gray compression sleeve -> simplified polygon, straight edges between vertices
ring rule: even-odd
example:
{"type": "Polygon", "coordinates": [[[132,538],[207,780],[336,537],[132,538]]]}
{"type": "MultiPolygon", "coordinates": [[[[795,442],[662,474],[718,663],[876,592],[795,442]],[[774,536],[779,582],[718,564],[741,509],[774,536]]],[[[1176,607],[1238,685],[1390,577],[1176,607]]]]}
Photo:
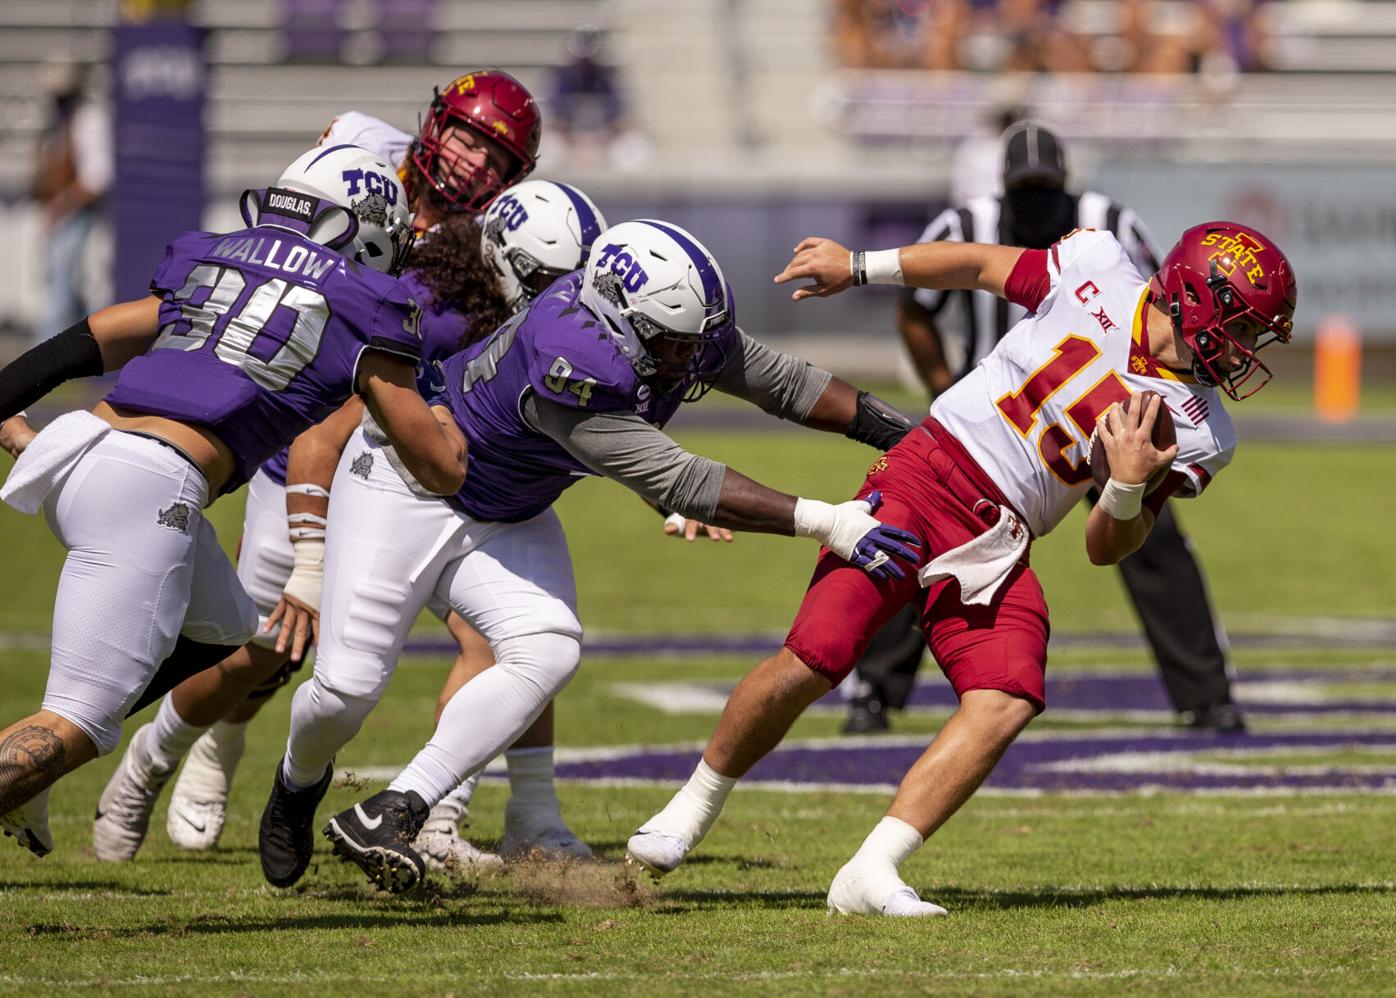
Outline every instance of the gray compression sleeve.
{"type": "Polygon", "coordinates": [[[738,346],[733,356],[729,356],[714,386],[720,391],[748,400],[771,415],[803,424],[832,379],[831,374],[797,357],[772,349],[738,330],[738,346]]]}
{"type": "Polygon", "coordinates": [[[634,414],[589,413],[557,404],[529,392],[521,402],[520,409],[529,427],[555,440],[575,458],[597,474],[615,480],[647,500],[686,517],[708,522],[715,516],[726,468],[723,464],[687,452],[664,433],[634,414]]]}

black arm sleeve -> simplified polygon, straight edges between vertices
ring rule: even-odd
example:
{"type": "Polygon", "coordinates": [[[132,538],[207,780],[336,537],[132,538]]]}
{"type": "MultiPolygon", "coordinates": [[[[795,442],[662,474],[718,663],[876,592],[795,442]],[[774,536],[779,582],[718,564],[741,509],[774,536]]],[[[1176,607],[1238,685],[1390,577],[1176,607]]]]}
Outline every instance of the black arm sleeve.
{"type": "Polygon", "coordinates": [[[34,347],[0,371],[0,421],[8,419],[46,395],[59,385],[74,378],[97,376],[103,373],[103,363],[99,347],[85,318],[80,322],[34,347]]]}
{"type": "Polygon", "coordinates": [[[916,424],[899,410],[867,391],[858,391],[855,416],[845,432],[846,437],[886,451],[896,445],[916,424]]]}

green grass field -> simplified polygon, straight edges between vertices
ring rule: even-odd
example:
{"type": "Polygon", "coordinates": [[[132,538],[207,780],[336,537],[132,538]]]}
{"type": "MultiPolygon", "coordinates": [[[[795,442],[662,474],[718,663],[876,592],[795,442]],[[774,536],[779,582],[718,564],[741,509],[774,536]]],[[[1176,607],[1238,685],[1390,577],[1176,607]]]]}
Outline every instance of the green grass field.
{"type": "MultiPolygon", "coordinates": [[[[861,994],[1376,993],[1396,991],[1396,797],[1388,792],[1245,793],[1005,794],[979,796],[905,866],[906,878],[952,917],[916,923],[825,916],[827,881],[882,812],[884,792],[738,790],[714,832],[686,866],[657,886],[630,876],[621,862],[627,835],[669,797],[674,785],[606,786],[564,782],[560,790],[571,826],[597,849],[599,862],[560,869],[526,865],[477,880],[437,880],[416,896],[382,896],[323,849],[297,890],[278,891],[263,884],[255,855],[255,824],[287,730],[289,697],[281,694],[255,723],[220,849],[186,854],[167,843],[162,804],[142,853],[129,865],[98,864],[90,849],[90,814],[116,757],[101,759],[61,782],[53,797],[56,852],[40,861],[0,841],[0,989],[29,995],[94,987],[134,993],[264,994],[391,990],[391,994],[861,994]]],[[[1282,647],[1237,642],[1238,674],[1302,678],[1316,667],[1340,674],[1323,688],[1335,700],[1396,700],[1396,650],[1349,640],[1371,618],[1396,618],[1396,536],[1387,527],[1394,472],[1391,448],[1248,445],[1201,502],[1182,509],[1223,617],[1237,634],[1313,633],[1282,647]]],[[[653,515],[610,483],[582,482],[560,504],[576,565],[584,621],[593,635],[781,632],[789,623],[814,558],[808,541],[744,536],[731,545],[666,542],[653,515]]],[[[667,713],[624,696],[617,683],[735,682],[755,657],[629,658],[591,658],[558,704],[561,747],[697,744],[712,730],[713,713],[667,713]]],[[[46,673],[45,633],[61,551],[41,523],[0,507],[4,721],[36,707],[46,673]]],[[[836,500],[852,493],[873,453],[850,442],[801,433],[743,434],[680,433],[683,442],[787,490],[836,500]]],[[[1134,625],[1115,574],[1086,564],[1076,517],[1033,550],[1059,635],[1131,631],[1134,625]]],[[[411,657],[405,660],[381,706],[337,762],[342,772],[402,765],[426,737],[446,658],[411,657]]],[[[1269,749],[1241,759],[1235,768],[1391,767],[1396,748],[1269,749]]],[[[1129,645],[1086,647],[1068,642],[1054,649],[1051,670],[1148,675],[1146,653],[1129,645]]],[[[1396,730],[1396,711],[1364,715],[1251,715],[1255,732],[1396,730]]],[[[1053,717],[1052,707],[1030,730],[1034,737],[1149,726],[1114,715],[1053,717]]],[[[486,781],[474,804],[470,834],[486,845],[501,835],[504,786],[486,781]]],[[[841,717],[831,710],[803,718],[791,739],[832,738],[841,717]]],[[[895,719],[897,735],[931,735],[945,711],[926,710],[895,719]]],[[[226,544],[234,543],[241,509],[237,497],[212,508],[226,544]]],[[[1232,741],[1194,754],[1203,765],[1229,766],[1232,741]]],[[[364,793],[336,786],[320,812],[327,816],[364,793]]]]}

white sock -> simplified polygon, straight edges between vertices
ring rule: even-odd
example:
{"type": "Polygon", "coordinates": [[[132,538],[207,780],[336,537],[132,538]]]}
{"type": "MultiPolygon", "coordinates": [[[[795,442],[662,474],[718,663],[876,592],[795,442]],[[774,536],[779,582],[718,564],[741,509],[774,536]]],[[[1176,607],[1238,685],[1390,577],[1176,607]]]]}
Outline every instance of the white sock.
{"type": "Polygon", "coordinates": [[[923,844],[924,839],[911,825],[895,817],[884,816],[866,838],[853,857],[855,861],[861,859],[890,863],[894,871],[923,844]]]}
{"type": "Polygon", "coordinates": [[[470,804],[481,775],[476,773],[466,779],[454,790],[434,806],[430,814],[430,820],[448,820],[455,825],[461,825],[468,817],[470,804]]]}
{"type": "Polygon", "coordinates": [[[505,754],[511,793],[511,802],[523,807],[557,810],[560,806],[556,796],[554,780],[554,748],[549,746],[506,750],[505,754]]]}
{"type": "Polygon", "coordinates": [[[154,766],[164,770],[171,770],[176,767],[199,737],[208,728],[187,724],[179,714],[173,704],[171,695],[167,695],[161,702],[150,734],[146,739],[145,748],[154,766]]]}
{"type": "Polygon", "coordinates": [[[704,761],[700,760],[695,772],[665,808],[643,825],[639,832],[658,832],[672,836],[684,842],[690,850],[703,839],[720,813],[728,795],[737,782],[736,778],[721,776],[704,761]]]}
{"type": "Polygon", "coordinates": [[[235,768],[245,749],[246,732],[250,721],[232,722],[223,720],[216,722],[209,730],[211,744],[221,768],[225,771],[235,768]]]}

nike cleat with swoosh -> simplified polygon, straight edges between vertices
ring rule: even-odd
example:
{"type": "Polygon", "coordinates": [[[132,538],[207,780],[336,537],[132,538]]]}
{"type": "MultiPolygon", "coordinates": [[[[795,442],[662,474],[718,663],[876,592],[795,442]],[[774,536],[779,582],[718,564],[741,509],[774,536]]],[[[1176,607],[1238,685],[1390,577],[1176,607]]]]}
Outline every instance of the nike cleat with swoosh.
{"type": "Polygon", "coordinates": [[[268,882],[277,887],[290,887],[298,881],[309,866],[314,846],[313,823],[316,808],[329,788],[332,776],[332,766],[327,767],[323,778],[313,787],[297,790],[285,783],[281,762],[278,761],[272,791],[260,820],[258,849],[263,873],[268,882]]]}
{"type": "Polygon", "coordinates": [[[416,887],[426,875],[426,863],[412,845],[429,816],[430,808],[417,793],[385,790],[335,816],[324,829],[324,835],[333,844],[336,855],[358,866],[376,886],[391,893],[400,893],[416,887]]]}

